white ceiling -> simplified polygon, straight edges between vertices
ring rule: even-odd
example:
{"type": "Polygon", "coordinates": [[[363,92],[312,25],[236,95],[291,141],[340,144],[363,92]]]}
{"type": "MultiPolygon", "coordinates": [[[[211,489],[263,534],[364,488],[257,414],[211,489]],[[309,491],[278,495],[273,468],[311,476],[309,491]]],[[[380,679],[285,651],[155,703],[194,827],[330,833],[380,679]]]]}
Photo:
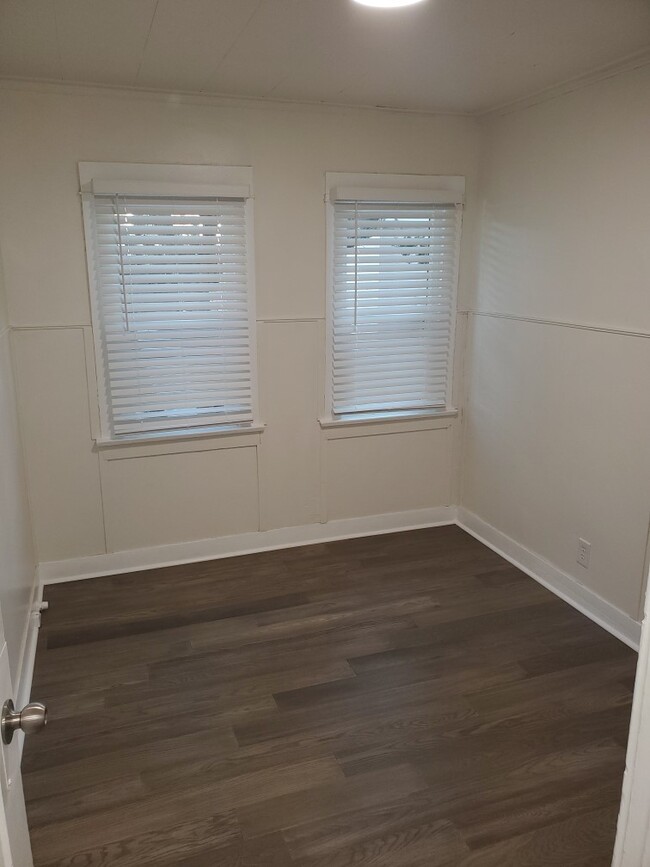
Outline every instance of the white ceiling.
{"type": "Polygon", "coordinates": [[[482,112],[548,88],[650,49],[650,0],[428,0],[420,5],[392,10],[372,9],[347,0],[0,0],[0,76],[57,80],[243,96],[381,106],[430,111],[482,112]]]}

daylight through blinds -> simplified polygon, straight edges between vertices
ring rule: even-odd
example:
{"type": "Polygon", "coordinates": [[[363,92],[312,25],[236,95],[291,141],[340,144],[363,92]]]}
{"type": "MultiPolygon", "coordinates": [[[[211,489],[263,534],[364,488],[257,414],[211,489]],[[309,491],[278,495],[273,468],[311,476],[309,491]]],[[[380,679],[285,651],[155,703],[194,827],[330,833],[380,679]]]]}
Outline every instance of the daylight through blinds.
{"type": "Polygon", "coordinates": [[[96,277],[96,306],[101,332],[101,357],[111,436],[205,428],[217,424],[245,422],[253,419],[248,275],[245,199],[118,196],[90,196],[93,236],[93,261],[96,277]]]}
{"type": "Polygon", "coordinates": [[[457,250],[460,232],[460,206],[452,204],[409,204],[339,201],[334,203],[333,270],[332,349],[332,407],[335,414],[444,407],[447,401],[451,337],[457,275],[457,250]]]}

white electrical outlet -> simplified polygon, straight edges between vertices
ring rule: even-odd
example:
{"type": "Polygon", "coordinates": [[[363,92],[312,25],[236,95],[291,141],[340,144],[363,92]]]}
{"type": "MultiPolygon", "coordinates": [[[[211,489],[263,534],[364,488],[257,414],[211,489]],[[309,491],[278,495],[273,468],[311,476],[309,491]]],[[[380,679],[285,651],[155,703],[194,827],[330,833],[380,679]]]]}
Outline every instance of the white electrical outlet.
{"type": "Polygon", "coordinates": [[[587,569],[589,568],[590,559],[591,543],[581,538],[578,539],[577,563],[587,569]]]}

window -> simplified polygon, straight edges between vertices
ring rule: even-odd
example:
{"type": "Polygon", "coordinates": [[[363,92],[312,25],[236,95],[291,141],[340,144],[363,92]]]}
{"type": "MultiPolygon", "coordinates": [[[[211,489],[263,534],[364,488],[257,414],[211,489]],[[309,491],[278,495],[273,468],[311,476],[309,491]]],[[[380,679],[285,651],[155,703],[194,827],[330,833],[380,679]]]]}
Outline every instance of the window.
{"type": "MultiPolygon", "coordinates": [[[[253,332],[252,264],[250,250],[250,186],[183,182],[183,170],[202,167],[150,167],[163,177],[138,180],[109,177],[128,168],[121,165],[109,172],[98,171],[97,164],[82,164],[82,191],[91,288],[103,438],[111,440],[208,431],[227,425],[250,425],[255,416],[253,332]],[[161,178],[180,174],[181,179],[170,184],[161,178]]],[[[130,166],[131,175],[144,167],[130,166]]]]}
{"type": "Polygon", "coordinates": [[[378,189],[376,176],[360,176],[367,185],[347,186],[340,184],[341,175],[328,176],[330,255],[329,351],[328,368],[331,413],[334,417],[366,413],[404,413],[448,408],[450,403],[451,361],[455,313],[462,202],[461,178],[446,179],[451,189],[398,189],[395,185],[401,181],[433,183],[442,179],[392,176],[381,176],[379,180],[393,185],[378,189]],[[374,189],[366,183],[374,181],[374,189]]]}

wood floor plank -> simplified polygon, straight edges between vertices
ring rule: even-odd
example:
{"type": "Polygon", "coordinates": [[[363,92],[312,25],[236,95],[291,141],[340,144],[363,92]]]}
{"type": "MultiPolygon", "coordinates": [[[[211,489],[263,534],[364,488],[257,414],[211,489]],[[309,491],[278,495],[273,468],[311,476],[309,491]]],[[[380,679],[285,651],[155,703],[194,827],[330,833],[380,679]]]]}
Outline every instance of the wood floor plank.
{"type": "Polygon", "coordinates": [[[554,786],[540,787],[525,794],[486,802],[478,807],[454,812],[454,822],[470,849],[483,849],[505,840],[547,827],[601,808],[611,807],[620,795],[620,781],[607,773],[601,779],[581,785],[559,787],[554,786]]]}
{"type": "Polygon", "coordinates": [[[187,822],[79,851],[71,856],[65,856],[49,862],[43,867],[141,867],[175,867],[183,860],[208,856],[212,859],[211,864],[220,863],[218,853],[242,840],[233,813],[195,821],[187,822]]]}
{"type": "Polygon", "coordinates": [[[412,822],[380,835],[374,835],[352,846],[338,848],[325,854],[300,858],[298,862],[302,867],[363,867],[370,865],[374,867],[429,867],[434,856],[437,867],[451,867],[458,864],[466,853],[467,849],[458,830],[447,820],[431,821],[412,822]]]}
{"type": "MultiPolygon", "coordinates": [[[[190,733],[174,732],[174,736],[161,739],[152,739],[142,744],[136,744],[111,752],[104,752],[68,762],[61,762],[44,766],[38,753],[35,769],[25,771],[26,761],[23,762],[23,778],[26,797],[28,801],[60,794],[93,784],[109,783],[122,777],[125,767],[138,774],[148,770],[170,766],[180,762],[191,762],[209,757],[214,762],[239,753],[239,746],[230,727],[219,730],[213,728],[190,733]]],[[[30,760],[33,755],[32,751],[25,757],[30,760]]]]}
{"type": "Polygon", "coordinates": [[[288,851],[282,835],[278,833],[251,840],[240,838],[230,845],[206,852],[201,855],[184,858],[176,863],[176,867],[223,867],[290,867],[295,863],[288,851]]]}
{"type": "Polygon", "coordinates": [[[411,765],[401,765],[355,777],[356,778],[337,782],[246,806],[238,809],[237,813],[245,835],[249,837],[262,836],[270,832],[278,831],[318,819],[325,819],[341,815],[358,807],[389,803],[398,798],[427,789],[426,783],[411,765]]]}
{"type": "Polygon", "coordinates": [[[64,857],[72,844],[84,850],[118,841],[126,836],[139,836],[145,832],[165,830],[175,823],[207,818],[214,815],[227,813],[235,807],[246,807],[261,802],[281,802],[283,798],[307,799],[311,791],[334,786],[344,777],[334,758],[326,758],[284,767],[281,773],[272,768],[220,780],[206,774],[185,787],[166,786],[158,790],[150,786],[148,798],[89,813],[71,819],[30,827],[33,845],[38,853],[47,853],[48,857],[64,857]]]}
{"type": "Polygon", "coordinates": [[[459,867],[504,867],[508,865],[519,867],[565,867],[568,863],[574,867],[610,867],[612,855],[610,843],[614,836],[619,805],[610,805],[587,814],[570,818],[523,835],[509,838],[499,843],[472,851],[467,857],[459,862],[459,867]]]}
{"type": "Polygon", "coordinates": [[[326,543],[48,587],[34,680],[34,696],[50,705],[50,726],[26,744],[23,773],[36,867],[430,867],[598,867],[610,864],[623,770],[636,658],[632,651],[455,526],[326,543]]]}

